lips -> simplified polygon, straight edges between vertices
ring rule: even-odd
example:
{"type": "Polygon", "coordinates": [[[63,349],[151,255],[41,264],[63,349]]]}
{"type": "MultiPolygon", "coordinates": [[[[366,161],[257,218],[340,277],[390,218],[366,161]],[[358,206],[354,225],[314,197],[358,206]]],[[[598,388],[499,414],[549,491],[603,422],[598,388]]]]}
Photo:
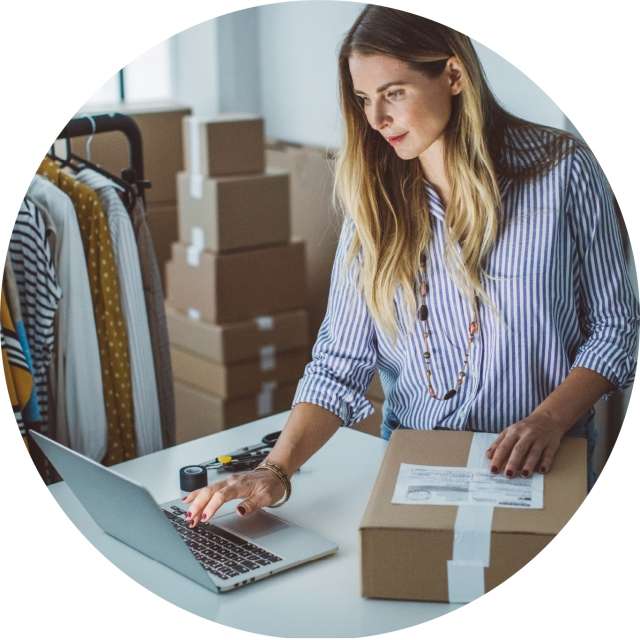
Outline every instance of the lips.
{"type": "Polygon", "coordinates": [[[389,143],[393,144],[399,141],[405,137],[408,132],[403,133],[405,134],[401,134],[397,136],[391,136],[386,138],[389,143]]]}

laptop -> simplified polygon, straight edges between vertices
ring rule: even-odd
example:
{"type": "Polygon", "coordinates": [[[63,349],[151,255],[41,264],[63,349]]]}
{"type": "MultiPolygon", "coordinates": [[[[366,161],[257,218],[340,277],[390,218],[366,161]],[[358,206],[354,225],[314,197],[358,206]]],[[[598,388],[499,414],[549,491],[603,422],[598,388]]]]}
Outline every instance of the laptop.
{"type": "Polygon", "coordinates": [[[97,524],[109,535],[214,592],[226,592],[313,560],[335,553],[339,546],[314,532],[261,510],[243,517],[233,513],[217,516],[190,529],[185,520],[187,506],[180,498],[159,505],[145,487],[31,429],[28,432],[97,524]]]}

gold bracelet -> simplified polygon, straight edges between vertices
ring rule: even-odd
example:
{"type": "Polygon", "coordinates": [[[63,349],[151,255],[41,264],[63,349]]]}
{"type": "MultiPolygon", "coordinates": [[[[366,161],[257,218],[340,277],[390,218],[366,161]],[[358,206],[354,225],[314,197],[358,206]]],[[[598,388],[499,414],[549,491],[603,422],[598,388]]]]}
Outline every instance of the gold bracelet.
{"type": "Polygon", "coordinates": [[[256,467],[255,466],[254,471],[261,469],[267,469],[278,478],[283,485],[285,489],[284,499],[280,502],[267,506],[270,508],[278,507],[285,503],[289,498],[291,494],[291,483],[285,471],[278,465],[265,460],[256,467]]]}

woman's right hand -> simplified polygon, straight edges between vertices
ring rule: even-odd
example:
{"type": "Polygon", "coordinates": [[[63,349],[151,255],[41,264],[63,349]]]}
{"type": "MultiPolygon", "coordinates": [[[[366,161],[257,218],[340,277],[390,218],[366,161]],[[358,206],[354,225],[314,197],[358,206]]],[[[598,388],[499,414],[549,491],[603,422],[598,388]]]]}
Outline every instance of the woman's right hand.
{"type": "Polygon", "coordinates": [[[273,473],[266,469],[241,473],[233,473],[227,478],[192,492],[183,498],[183,503],[189,505],[187,512],[187,519],[191,528],[195,527],[198,523],[210,520],[225,502],[235,499],[243,498],[242,502],[236,507],[236,511],[243,516],[263,507],[276,503],[285,493],[284,486],[273,473]]]}

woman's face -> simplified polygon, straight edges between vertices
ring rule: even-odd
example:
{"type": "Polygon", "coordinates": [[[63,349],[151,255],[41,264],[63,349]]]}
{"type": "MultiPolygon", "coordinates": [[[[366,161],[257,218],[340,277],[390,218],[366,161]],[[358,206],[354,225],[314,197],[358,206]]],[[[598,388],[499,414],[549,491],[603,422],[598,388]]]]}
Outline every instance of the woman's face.
{"type": "Polygon", "coordinates": [[[403,61],[382,54],[366,55],[355,53],[349,57],[349,67],[355,92],[358,96],[370,126],[386,139],[401,159],[409,160],[421,155],[440,139],[451,115],[452,96],[460,92],[461,88],[459,69],[456,58],[450,58],[444,71],[439,77],[432,79],[412,69],[403,61]],[[397,135],[400,139],[394,140],[397,135]]]}

